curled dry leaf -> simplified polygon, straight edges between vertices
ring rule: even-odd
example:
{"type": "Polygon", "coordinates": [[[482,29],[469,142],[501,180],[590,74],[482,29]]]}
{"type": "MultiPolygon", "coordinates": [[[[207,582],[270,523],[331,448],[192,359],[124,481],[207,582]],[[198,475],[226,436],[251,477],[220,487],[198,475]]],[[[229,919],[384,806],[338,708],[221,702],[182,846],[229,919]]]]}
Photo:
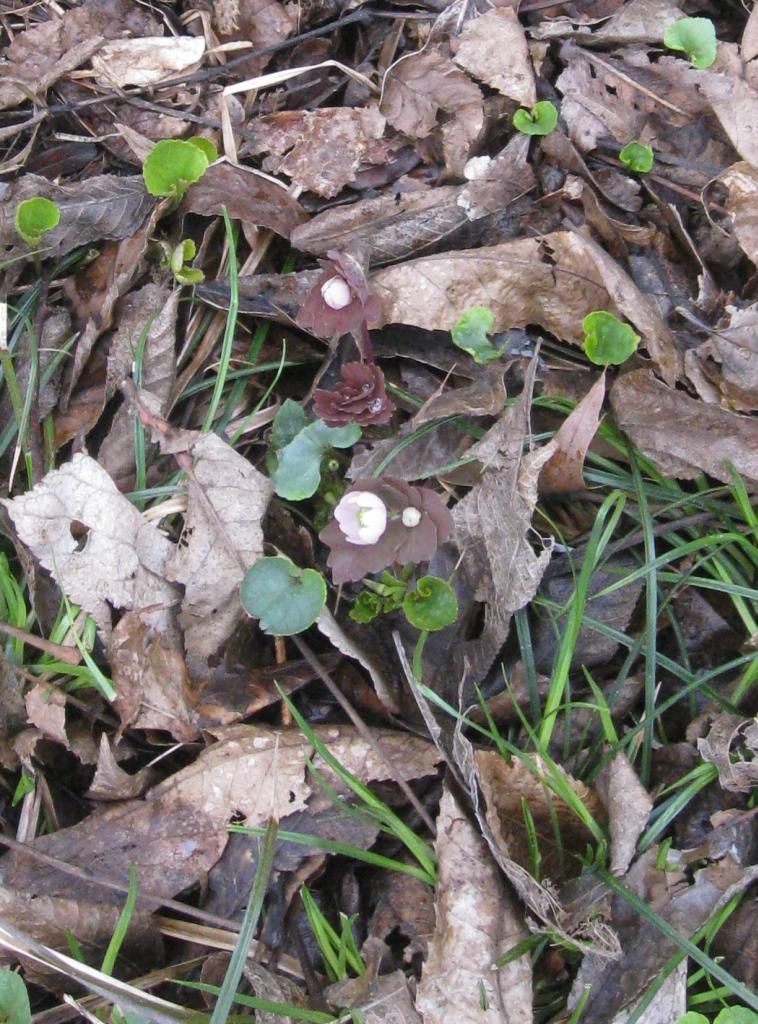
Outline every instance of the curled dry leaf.
{"type": "Polygon", "coordinates": [[[179,622],[183,628],[188,667],[192,676],[205,674],[208,659],[231,634],[243,615],[237,592],[245,570],[263,554],[262,520],[273,492],[271,481],[214,433],[199,436],[189,447],[192,463],[182,538],[167,566],[167,576],[185,586],[179,622]]]}
{"type": "Polygon", "coordinates": [[[618,425],[644,454],[651,458],[664,473],[682,479],[692,479],[703,471],[724,482],[729,482],[731,478],[727,463],[731,462],[742,476],[753,482],[758,482],[758,423],[754,418],[742,416],[691,398],[683,392],[670,389],[655,378],[650,370],[637,370],[621,376],[610,391],[611,403],[618,425]]]}
{"type": "Polygon", "coordinates": [[[464,311],[474,305],[487,306],[494,314],[493,332],[535,323],[562,339],[580,345],[584,339],[580,323],[591,310],[604,309],[630,321],[643,337],[643,343],[666,381],[673,382],[679,376],[682,362],[672,334],[652,305],[619,265],[608,258],[608,254],[589,238],[572,232],[555,232],[538,239],[521,239],[495,246],[437,254],[377,271],[370,281],[382,304],[381,324],[404,323],[432,330],[450,330],[464,311]]]}
{"type": "Polygon", "coordinates": [[[586,454],[598,428],[600,415],[605,394],[605,374],[603,373],[564,421],[553,439],[554,452],[542,468],[539,480],[540,492],[544,494],[584,489],[583,467],[586,454]]]}
{"type": "Polygon", "coordinates": [[[391,67],[385,76],[380,109],[389,123],[398,131],[413,139],[423,139],[430,135],[437,126],[441,111],[448,115],[450,119],[441,129],[442,138],[447,168],[450,173],[461,175],[472,146],[482,130],[484,123],[483,98],[480,90],[452,61],[437,50],[429,48],[402,58],[391,67]]]}
{"type": "Polygon", "coordinates": [[[39,729],[45,737],[59,743],[68,748],[69,742],[66,732],[66,703],[65,696],[61,690],[39,682],[31,688],[25,697],[26,711],[29,723],[39,729]]]}
{"type": "Polygon", "coordinates": [[[500,955],[526,937],[521,908],[506,888],[486,843],[447,787],[441,799],[435,848],[438,860],[439,879],[436,894],[436,925],[418,988],[416,1005],[426,1024],[448,1024],[452,1020],[464,1024],[532,1024],[531,968],[528,957],[520,957],[505,967],[495,968],[495,962],[500,955]]]}
{"type": "Polygon", "coordinates": [[[616,754],[611,762],[602,769],[597,778],[596,787],[608,817],[611,842],[611,859],[610,870],[617,875],[624,875],[635,856],[637,843],[648,821],[654,800],[643,786],[627,757],[623,751],[616,754]]]}
{"type": "Polygon", "coordinates": [[[105,639],[110,637],[112,626],[112,608],[130,610],[151,608],[144,612],[145,619],[159,631],[170,636],[174,634],[173,615],[179,592],[166,580],[166,568],[174,546],[153,524],[146,522],[136,508],[117,489],[112,480],[93,458],[77,453],[70,462],[47,474],[32,490],[11,500],[3,501],[21,539],[71,599],[92,615],[105,639]]]}
{"type": "Polygon", "coordinates": [[[169,35],[115,40],[104,45],[91,60],[97,84],[105,88],[152,85],[166,79],[190,73],[199,67],[205,50],[205,43],[202,36],[173,36],[169,35]]]}
{"type": "Polygon", "coordinates": [[[155,775],[154,768],[146,767],[132,775],[123,770],[118,763],[107,736],[103,733],[100,739],[99,753],[94,777],[87,792],[87,797],[94,800],[115,801],[130,799],[140,796],[149,786],[155,775]]]}
{"type": "Polygon", "coordinates": [[[701,345],[685,354],[685,365],[687,374],[703,400],[709,402],[719,402],[727,408],[740,412],[758,412],[758,302],[741,309],[731,306],[725,308],[731,322],[722,325],[701,345]]]}
{"type": "Polygon", "coordinates": [[[231,218],[240,220],[250,227],[266,227],[287,239],[299,225],[307,221],[307,214],[287,190],[265,177],[241,166],[225,162],[214,164],[208,168],[201,180],[190,186],[183,201],[182,209],[207,216],[220,216],[222,205],[226,207],[231,218]]]}
{"type": "Polygon", "coordinates": [[[697,739],[698,750],[703,759],[716,765],[721,786],[728,791],[748,793],[758,782],[758,722],[754,719],[744,719],[739,715],[722,714],[715,718],[706,737],[697,739]],[[732,749],[740,741],[744,742],[745,749],[744,756],[736,750],[737,758],[732,758],[732,749]]]}
{"type": "Polygon", "coordinates": [[[295,184],[327,198],[337,195],[347,183],[353,180],[361,162],[381,163],[387,156],[386,146],[376,144],[384,135],[385,120],[374,106],[363,108],[323,108],[311,111],[286,111],[260,117],[254,122],[249,147],[251,153],[267,152],[271,154],[264,160],[264,169],[272,173],[288,175],[295,184]]]}
{"type": "Polygon", "coordinates": [[[701,73],[703,77],[699,84],[700,91],[707,98],[723,129],[737,152],[741,157],[755,168],[758,168],[758,89],[754,88],[737,73],[727,74],[710,71],[701,73]]]}
{"type": "Polygon", "coordinates": [[[460,35],[453,60],[471,75],[520,105],[531,109],[536,100],[536,88],[525,33],[513,7],[495,7],[467,21],[460,35]]]}
{"type": "Polygon", "coordinates": [[[735,234],[742,249],[757,267],[758,265],[758,215],[755,211],[758,207],[758,170],[745,161],[731,165],[719,178],[728,190],[727,209],[732,218],[735,234]]]}

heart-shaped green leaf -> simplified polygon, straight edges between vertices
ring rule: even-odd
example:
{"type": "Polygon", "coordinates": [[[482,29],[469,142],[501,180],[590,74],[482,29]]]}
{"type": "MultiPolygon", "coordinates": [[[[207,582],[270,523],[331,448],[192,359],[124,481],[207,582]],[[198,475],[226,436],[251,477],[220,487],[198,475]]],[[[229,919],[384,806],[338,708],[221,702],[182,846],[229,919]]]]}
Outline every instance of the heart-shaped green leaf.
{"type": "Polygon", "coordinates": [[[325,603],[327,593],[325,580],[320,573],[312,569],[301,569],[285,556],[261,557],[247,571],[240,587],[240,600],[243,608],[250,615],[257,618],[262,629],[271,635],[288,636],[302,632],[314,623],[325,603]]]}
{"type": "Polygon", "coordinates": [[[494,314],[489,308],[482,306],[474,306],[464,312],[452,328],[451,335],[453,343],[458,347],[469,354],[478,364],[485,364],[500,357],[504,349],[498,349],[491,344],[488,336],[492,329],[494,322],[494,314]]]}
{"type": "Polygon", "coordinates": [[[626,361],[635,351],[640,341],[640,336],[636,334],[630,325],[622,321],[607,311],[598,310],[590,313],[583,319],[584,338],[583,347],[588,358],[594,363],[600,365],[618,365],[626,361]]]}
{"type": "Polygon", "coordinates": [[[60,220],[60,210],[56,203],[44,197],[38,196],[24,200],[17,205],[15,216],[15,227],[17,232],[30,247],[36,247],[40,244],[42,235],[56,227],[60,220]]]}
{"type": "Polygon", "coordinates": [[[333,448],[346,448],[351,446],[361,437],[361,428],[357,424],[351,423],[341,427],[328,427],[322,420],[317,419],[300,430],[291,441],[274,453],[276,464],[271,476],[275,491],[281,497],[295,501],[302,500],[316,494],[321,478],[321,464],[327,452],[333,448]]]}
{"type": "Polygon", "coordinates": [[[715,62],[717,51],[717,39],[714,25],[710,19],[702,17],[682,17],[665,28],[663,39],[664,44],[667,48],[685,52],[693,66],[700,69],[708,68],[715,62]]]}
{"type": "Polygon", "coordinates": [[[208,163],[209,164],[216,160],[218,156],[218,152],[215,145],[210,139],[200,136],[193,136],[186,140],[189,144],[195,146],[205,156],[208,163]]]}
{"type": "Polygon", "coordinates": [[[29,996],[24,982],[20,975],[13,971],[5,968],[0,971],[0,1020],[5,1024],[29,1024],[31,1017],[29,996]]]}
{"type": "Polygon", "coordinates": [[[198,140],[193,141],[177,140],[160,140],[153,148],[143,163],[143,176],[147,190],[151,195],[181,197],[190,185],[200,179],[207,169],[209,162],[204,147],[196,144],[198,140]]]}
{"type": "Polygon", "coordinates": [[[555,105],[549,100],[544,100],[536,103],[530,111],[524,108],[518,109],[513,115],[513,125],[520,132],[527,135],[538,136],[548,135],[556,128],[558,121],[558,111],[555,105]]]}
{"type": "Polygon", "coordinates": [[[436,631],[454,623],[458,615],[458,602],[454,590],[447,581],[433,576],[423,576],[417,582],[415,590],[408,591],[403,600],[403,610],[410,624],[422,631],[436,631]]]}
{"type": "Polygon", "coordinates": [[[623,164],[630,170],[636,173],[648,173],[652,168],[654,160],[653,148],[646,144],[635,141],[631,141],[622,148],[619,153],[619,160],[623,164]]]}

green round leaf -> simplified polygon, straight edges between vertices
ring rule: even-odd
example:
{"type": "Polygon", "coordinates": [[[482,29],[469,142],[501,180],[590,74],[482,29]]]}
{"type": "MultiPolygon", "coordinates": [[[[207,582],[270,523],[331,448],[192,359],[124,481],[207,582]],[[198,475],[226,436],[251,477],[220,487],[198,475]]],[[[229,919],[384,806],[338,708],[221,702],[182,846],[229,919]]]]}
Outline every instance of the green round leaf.
{"type": "Polygon", "coordinates": [[[205,155],[206,159],[209,164],[218,158],[218,152],[216,147],[210,139],[200,136],[194,136],[187,139],[187,143],[197,148],[205,155]]]}
{"type": "Polygon", "coordinates": [[[640,143],[636,141],[632,141],[625,145],[619,152],[619,160],[630,170],[637,173],[648,173],[652,168],[654,160],[653,148],[646,144],[640,143]]]}
{"type": "Polygon", "coordinates": [[[60,210],[56,203],[44,197],[38,196],[21,201],[16,209],[15,218],[15,227],[18,234],[31,246],[37,246],[41,239],[42,235],[56,227],[60,220],[60,210]]]}
{"type": "Polygon", "coordinates": [[[403,610],[410,624],[422,631],[434,632],[454,623],[458,615],[458,602],[455,592],[447,581],[433,576],[424,576],[417,581],[416,589],[408,592],[403,599],[403,610]]]}
{"type": "Polygon", "coordinates": [[[485,364],[501,356],[503,350],[494,347],[489,340],[488,336],[494,324],[494,313],[489,308],[482,306],[474,306],[464,312],[454,325],[451,331],[451,337],[454,344],[467,353],[479,364],[485,364]]]}
{"type": "Polygon", "coordinates": [[[26,987],[22,978],[16,972],[3,968],[0,972],[0,1020],[5,1024],[28,1024],[31,1018],[30,1003],[26,987]]]}
{"type": "Polygon", "coordinates": [[[758,1014],[756,1011],[744,1006],[727,1006],[720,1010],[713,1023],[714,1024],[758,1024],[758,1014]]]}
{"type": "Polygon", "coordinates": [[[160,140],[153,148],[146,158],[143,165],[143,175],[148,193],[157,196],[170,196],[181,197],[190,185],[201,178],[207,169],[209,160],[201,148],[188,141],[178,140],[160,140]]]}
{"type": "Polygon", "coordinates": [[[696,1011],[688,1011],[676,1020],[675,1024],[709,1024],[708,1018],[696,1011]]]}
{"type": "Polygon", "coordinates": [[[534,136],[542,136],[550,134],[556,127],[558,122],[558,111],[555,105],[549,100],[544,100],[536,103],[530,111],[524,108],[518,109],[513,116],[513,125],[521,133],[534,136]]]}
{"type": "Polygon", "coordinates": [[[715,28],[711,20],[703,17],[684,17],[672,23],[665,29],[663,39],[664,44],[667,48],[685,52],[693,66],[700,69],[708,68],[715,62],[717,51],[717,42],[715,28]]]}
{"type": "Polygon", "coordinates": [[[276,465],[271,475],[272,482],[277,495],[291,501],[303,500],[315,494],[321,481],[321,463],[331,448],[348,448],[357,442],[361,435],[361,428],[354,422],[341,427],[329,427],[319,418],[300,430],[290,442],[276,452],[276,465]]]}
{"type": "Polygon", "coordinates": [[[259,619],[261,628],[268,634],[283,636],[289,636],[303,631],[314,623],[326,601],[326,586],[323,576],[314,569],[301,569],[285,556],[261,557],[247,571],[240,587],[240,602],[248,614],[259,619]]]}
{"type": "Polygon", "coordinates": [[[640,339],[629,324],[623,322],[607,311],[593,311],[583,319],[584,339],[583,347],[588,358],[597,365],[618,365],[626,361],[636,350],[640,339]]]}

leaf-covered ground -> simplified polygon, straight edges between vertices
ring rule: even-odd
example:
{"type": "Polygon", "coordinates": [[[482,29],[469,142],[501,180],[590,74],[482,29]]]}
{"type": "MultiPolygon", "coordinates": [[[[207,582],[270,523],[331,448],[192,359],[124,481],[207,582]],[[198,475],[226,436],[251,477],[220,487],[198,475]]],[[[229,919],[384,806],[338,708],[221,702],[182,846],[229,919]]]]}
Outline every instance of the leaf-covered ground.
{"type": "Polygon", "coordinates": [[[0,631],[0,844],[0,1015],[14,1024],[55,1024],[80,1016],[113,1024],[229,1019],[482,1024],[543,1022],[737,1024],[758,1020],[756,787],[758,642],[758,11],[736,0],[421,0],[417,3],[253,0],[4,0],[0,5],[0,631]]]}

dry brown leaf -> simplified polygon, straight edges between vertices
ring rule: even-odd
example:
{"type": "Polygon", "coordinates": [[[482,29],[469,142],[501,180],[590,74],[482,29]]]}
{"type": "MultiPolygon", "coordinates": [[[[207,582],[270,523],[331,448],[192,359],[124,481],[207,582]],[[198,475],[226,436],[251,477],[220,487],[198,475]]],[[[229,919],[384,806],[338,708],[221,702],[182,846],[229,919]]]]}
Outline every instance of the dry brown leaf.
{"type": "Polygon", "coordinates": [[[335,196],[353,179],[362,162],[381,163],[387,156],[386,147],[374,145],[384,136],[385,120],[374,105],[366,108],[322,108],[311,111],[286,111],[257,118],[251,127],[253,137],[248,150],[253,153],[267,152],[271,155],[264,160],[264,169],[272,173],[288,175],[295,184],[327,198],[335,196]]]}
{"type": "MultiPolygon", "coordinates": [[[[702,79],[699,83],[699,89],[709,102],[721,125],[732,144],[741,157],[755,168],[758,168],[758,91],[737,73],[722,73],[710,71],[702,73],[702,79]]],[[[721,44],[722,48],[728,44],[721,44]]]]}
{"type": "Polygon", "coordinates": [[[69,743],[66,731],[66,702],[64,693],[56,688],[39,682],[29,690],[25,697],[26,710],[29,723],[39,729],[45,737],[59,743],[68,748],[69,743]]]}
{"type": "Polygon", "coordinates": [[[421,425],[433,420],[455,415],[477,416],[498,416],[503,410],[507,396],[504,380],[504,375],[507,367],[502,363],[495,363],[482,368],[473,381],[458,388],[440,389],[422,406],[409,422],[403,432],[411,432],[421,425]]]}
{"type": "Polygon", "coordinates": [[[436,849],[439,875],[436,894],[436,927],[418,987],[416,1005],[426,1024],[449,1024],[453,1019],[460,1024],[532,1024],[531,968],[528,958],[522,956],[505,967],[495,968],[495,962],[500,955],[523,939],[527,935],[518,903],[507,891],[484,840],[446,787],[442,797],[437,824],[436,849]]]}
{"type": "Polygon", "coordinates": [[[193,464],[188,490],[188,505],[181,539],[167,566],[167,576],[185,587],[180,616],[190,673],[193,677],[205,674],[209,658],[232,633],[243,615],[238,590],[245,570],[263,554],[262,520],[273,492],[272,483],[246,459],[215,434],[204,434],[189,449],[193,464]]]}
{"type": "Polygon", "coordinates": [[[11,500],[3,501],[21,539],[72,600],[92,615],[106,641],[112,630],[112,608],[130,610],[141,609],[146,620],[161,632],[172,635],[174,608],[178,601],[178,592],[165,578],[167,564],[174,546],[153,524],[146,522],[131,502],[118,491],[112,480],[93,458],[78,453],[59,469],[49,473],[31,490],[11,500]]]}
{"type": "Polygon", "coordinates": [[[350,1013],[367,1024],[423,1024],[422,1019],[414,1007],[409,980],[401,970],[378,975],[382,957],[386,955],[387,947],[379,940],[369,937],[360,950],[366,966],[365,972],[357,978],[334,983],[326,988],[324,994],[329,1004],[336,1009],[350,1006],[350,1013]]]}
{"type": "Polygon", "coordinates": [[[396,697],[393,693],[388,679],[381,665],[346,633],[326,606],[321,611],[316,621],[316,625],[321,633],[326,637],[335,648],[347,657],[353,658],[366,670],[370,677],[377,695],[386,708],[391,712],[397,712],[398,708],[396,697]]]}
{"type": "Polygon", "coordinates": [[[538,239],[521,239],[495,246],[449,252],[414,260],[375,272],[370,283],[382,301],[381,324],[405,323],[431,330],[450,330],[463,312],[476,304],[488,307],[494,314],[493,332],[535,323],[558,337],[578,345],[583,342],[582,319],[594,309],[605,309],[629,320],[643,335],[642,346],[647,349],[664,378],[672,383],[680,375],[681,361],[672,334],[655,309],[620,266],[611,260],[605,251],[585,236],[571,232],[555,232],[538,239]]]}
{"type": "Polygon", "coordinates": [[[563,52],[570,57],[565,68],[556,81],[556,88],[562,93],[561,116],[568,128],[570,138],[581,152],[585,153],[595,149],[600,141],[609,139],[622,143],[639,137],[647,118],[647,112],[639,107],[640,95],[632,86],[601,68],[596,68],[579,48],[567,45],[563,52]]]}
{"type": "Polygon", "coordinates": [[[758,302],[741,309],[727,305],[726,312],[730,318],[730,325],[720,327],[706,342],[685,354],[685,365],[687,373],[702,399],[709,402],[721,402],[726,408],[741,412],[758,412],[758,302]]]}
{"type": "Polygon", "coordinates": [[[103,733],[100,739],[99,751],[95,775],[86,794],[90,800],[119,801],[140,796],[149,787],[155,776],[155,770],[149,767],[144,768],[131,776],[119,766],[107,736],[103,733]]]}
{"type": "Polygon", "coordinates": [[[742,38],[740,49],[742,60],[746,62],[751,61],[758,55],[758,8],[753,7],[745,27],[742,38]]]}
{"type": "MultiPolygon", "coordinates": [[[[306,777],[306,759],[312,755],[311,743],[295,730],[277,730],[264,726],[237,726],[215,731],[218,741],[200,754],[194,763],[174,774],[140,798],[98,808],[79,824],[32,841],[37,849],[109,879],[127,883],[130,863],[136,863],[140,894],[146,891],[167,899],[203,878],[222,854],[228,840],[227,824],[236,815],[251,826],[264,824],[271,816],[282,818],[303,808],[317,784],[306,777]]],[[[105,902],[120,902],[122,897],[12,852],[6,859],[5,884],[20,894],[75,897],[105,902]]],[[[389,769],[351,727],[315,726],[316,733],[337,760],[366,784],[388,778],[389,769]]],[[[439,755],[432,745],[413,736],[379,729],[374,734],[400,775],[408,780],[434,774],[439,755]]],[[[316,758],[317,770],[332,783],[332,772],[316,758]]],[[[154,907],[156,901],[140,896],[140,905],[154,907]]]]}
{"type": "Polygon", "coordinates": [[[758,783],[758,722],[754,719],[745,719],[738,715],[733,715],[724,713],[715,718],[706,737],[697,739],[698,750],[704,761],[712,763],[717,767],[721,786],[727,791],[749,793],[758,783]],[[732,748],[738,740],[745,742],[745,756],[736,751],[736,760],[732,756],[732,748]]]}
{"type": "Polygon", "coordinates": [[[654,800],[642,785],[625,753],[621,751],[614,756],[613,760],[602,769],[597,778],[596,785],[597,791],[604,805],[609,820],[611,862],[610,869],[614,874],[624,875],[634,858],[638,841],[648,821],[654,800]]]}
{"type": "Polygon", "coordinates": [[[389,69],[385,77],[380,108],[387,120],[396,130],[413,139],[424,139],[437,127],[440,111],[450,115],[450,119],[441,129],[447,171],[460,176],[473,146],[484,126],[483,98],[479,88],[448,58],[435,49],[426,49],[402,58],[389,69]]]}
{"type": "Polygon", "coordinates": [[[66,10],[63,14],[51,10],[46,21],[18,33],[11,44],[4,49],[2,56],[7,63],[2,69],[2,80],[0,84],[0,110],[28,102],[32,98],[43,93],[63,75],[84,63],[102,44],[103,40],[117,37],[124,33],[139,35],[161,32],[162,23],[145,9],[126,0],[89,0],[80,7],[66,10]]]}
{"type": "Polygon", "coordinates": [[[622,43],[626,44],[639,43],[661,43],[666,26],[682,16],[680,0],[630,0],[607,21],[592,33],[595,37],[607,43],[622,43]]]}
{"type": "Polygon", "coordinates": [[[300,225],[307,221],[307,214],[287,190],[248,168],[226,162],[211,165],[201,179],[190,187],[185,196],[182,209],[207,216],[220,216],[222,206],[226,206],[230,217],[241,220],[250,227],[261,226],[272,230],[286,238],[300,225]]]}
{"type": "Polygon", "coordinates": [[[14,184],[0,186],[0,247],[5,258],[29,254],[29,249],[16,233],[14,219],[18,203],[31,197],[42,196],[56,202],[60,211],[60,221],[57,227],[44,235],[41,248],[45,256],[61,256],[80,246],[107,239],[119,240],[131,238],[145,222],[156,202],[147,192],[141,177],[119,177],[115,175],[100,175],[66,185],[58,185],[38,175],[26,174],[14,184]]]}
{"type": "Polygon", "coordinates": [[[514,9],[510,7],[496,7],[467,21],[462,29],[453,60],[471,75],[520,105],[531,109],[536,100],[536,88],[524,30],[514,9]]]}
{"type": "MultiPolygon", "coordinates": [[[[306,11],[293,11],[289,5],[285,6],[275,0],[212,0],[213,23],[222,41],[241,40],[252,45],[255,51],[280,43],[297,28],[302,28],[301,17],[308,16],[306,11]]],[[[237,71],[242,77],[259,73],[271,61],[272,53],[253,56],[237,71]]],[[[338,11],[334,11],[325,16],[330,17],[338,11]]]]}
{"type": "Polygon", "coordinates": [[[584,489],[583,467],[586,454],[598,428],[601,410],[605,394],[605,374],[603,373],[560,426],[553,439],[554,453],[545,464],[540,474],[539,483],[540,492],[544,494],[584,489]]]}
{"type": "Polygon", "coordinates": [[[145,622],[138,612],[127,612],[114,627],[109,648],[109,654],[112,676],[117,695],[114,705],[121,720],[121,730],[127,727],[168,731],[178,742],[189,742],[199,735],[198,717],[193,706],[190,681],[184,660],[179,652],[170,648],[145,622]]]}
{"type": "Polygon", "coordinates": [[[107,89],[151,85],[167,79],[190,73],[198,68],[205,51],[205,43],[202,36],[159,36],[116,40],[105,44],[91,60],[97,84],[107,89]]]}
{"type": "Polygon", "coordinates": [[[758,193],[758,171],[748,163],[743,162],[731,165],[719,178],[729,190],[727,209],[732,218],[736,237],[742,249],[757,267],[758,265],[758,193]]]}
{"type": "Polygon", "coordinates": [[[731,462],[742,476],[753,482],[758,482],[758,421],[689,397],[683,392],[670,389],[656,379],[650,370],[637,370],[621,376],[610,391],[611,403],[618,425],[644,454],[652,459],[662,472],[680,479],[692,479],[702,471],[724,482],[732,480],[726,462],[731,462]]]}
{"type": "Polygon", "coordinates": [[[457,198],[457,205],[465,210],[468,217],[474,220],[505,210],[513,202],[534,188],[536,181],[533,169],[527,161],[530,142],[529,137],[517,132],[503,150],[494,157],[475,157],[467,163],[464,172],[470,183],[461,189],[457,198]]]}

